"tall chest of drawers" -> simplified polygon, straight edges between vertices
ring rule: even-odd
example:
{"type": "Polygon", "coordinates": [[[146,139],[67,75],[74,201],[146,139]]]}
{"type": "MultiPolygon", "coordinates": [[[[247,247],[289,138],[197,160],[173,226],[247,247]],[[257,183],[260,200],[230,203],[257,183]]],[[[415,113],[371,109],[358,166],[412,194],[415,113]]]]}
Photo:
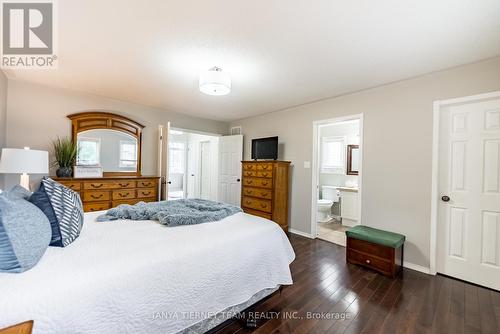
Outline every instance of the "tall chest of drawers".
{"type": "Polygon", "coordinates": [[[242,192],[241,205],[244,211],[247,213],[269,219],[277,223],[286,231],[288,230],[288,213],[289,191],[289,174],[290,162],[286,161],[243,161],[242,164],[242,192]]]}
{"type": "Polygon", "coordinates": [[[91,178],[54,178],[54,180],[79,193],[82,201],[85,212],[94,211],[106,210],[121,204],[134,204],[141,201],[148,202],[158,201],[159,187],[159,177],[153,177],[143,176],[139,177],[131,176],[126,177],[113,177],[91,178]]]}

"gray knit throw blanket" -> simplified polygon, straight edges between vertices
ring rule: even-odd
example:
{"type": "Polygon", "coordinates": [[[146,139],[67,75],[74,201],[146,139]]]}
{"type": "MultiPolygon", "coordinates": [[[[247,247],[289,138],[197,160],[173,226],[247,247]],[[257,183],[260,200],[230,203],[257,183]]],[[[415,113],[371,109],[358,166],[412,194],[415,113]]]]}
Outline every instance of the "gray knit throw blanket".
{"type": "Polygon", "coordinates": [[[140,202],[134,205],[123,204],[109,210],[105,214],[98,217],[97,221],[101,222],[121,219],[138,220],[157,220],[162,224],[172,227],[174,226],[199,224],[207,222],[215,222],[239,212],[242,212],[241,208],[223,203],[201,199],[182,199],[176,200],[146,203],[140,202]]]}

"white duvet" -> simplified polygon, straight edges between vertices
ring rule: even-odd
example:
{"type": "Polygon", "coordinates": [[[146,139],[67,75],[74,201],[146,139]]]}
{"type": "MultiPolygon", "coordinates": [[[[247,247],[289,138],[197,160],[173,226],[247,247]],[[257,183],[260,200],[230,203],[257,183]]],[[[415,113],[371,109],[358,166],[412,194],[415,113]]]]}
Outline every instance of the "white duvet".
{"type": "Polygon", "coordinates": [[[94,219],[101,213],[87,213],[81,236],[66,248],[50,247],[39,263],[32,270],[19,274],[0,273],[0,328],[28,320],[34,320],[34,333],[176,333],[227,307],[243,303],[260,290],[292,283],[289,265],[296,256],[286,236],[278,225],[265,219],[241,213],[236,214],[217,222],[169,228],[152,221],[117,221],[98,223],[94,219]]]}

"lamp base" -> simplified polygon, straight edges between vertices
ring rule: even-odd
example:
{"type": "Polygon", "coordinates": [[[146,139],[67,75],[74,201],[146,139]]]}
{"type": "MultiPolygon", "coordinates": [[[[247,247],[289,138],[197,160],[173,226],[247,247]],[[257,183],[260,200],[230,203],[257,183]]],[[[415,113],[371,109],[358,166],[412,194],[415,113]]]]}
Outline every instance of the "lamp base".
{"type": "Polygon", "coordinates": [[[29,179],[29,175],[25,173],[23,173],[20,177],[20,184],[21,186],[29,191],[30,190],[29,179]]]}

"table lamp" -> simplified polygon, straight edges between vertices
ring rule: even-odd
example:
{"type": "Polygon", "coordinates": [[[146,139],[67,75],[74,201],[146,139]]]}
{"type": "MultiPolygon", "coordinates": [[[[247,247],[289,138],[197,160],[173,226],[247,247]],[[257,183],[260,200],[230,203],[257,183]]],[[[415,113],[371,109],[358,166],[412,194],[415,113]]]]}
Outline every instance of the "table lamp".
{"type": "Polygon", "coordinates": [[[48,174],[49,170],[48,161],[48,152],[39,150],[30,150],[28,146],[23,149],[3,148],[0,158],[0,173],[9,174],[21,174],[20,179],[20,185],[29,190],[29,174],[48,174]]]}

